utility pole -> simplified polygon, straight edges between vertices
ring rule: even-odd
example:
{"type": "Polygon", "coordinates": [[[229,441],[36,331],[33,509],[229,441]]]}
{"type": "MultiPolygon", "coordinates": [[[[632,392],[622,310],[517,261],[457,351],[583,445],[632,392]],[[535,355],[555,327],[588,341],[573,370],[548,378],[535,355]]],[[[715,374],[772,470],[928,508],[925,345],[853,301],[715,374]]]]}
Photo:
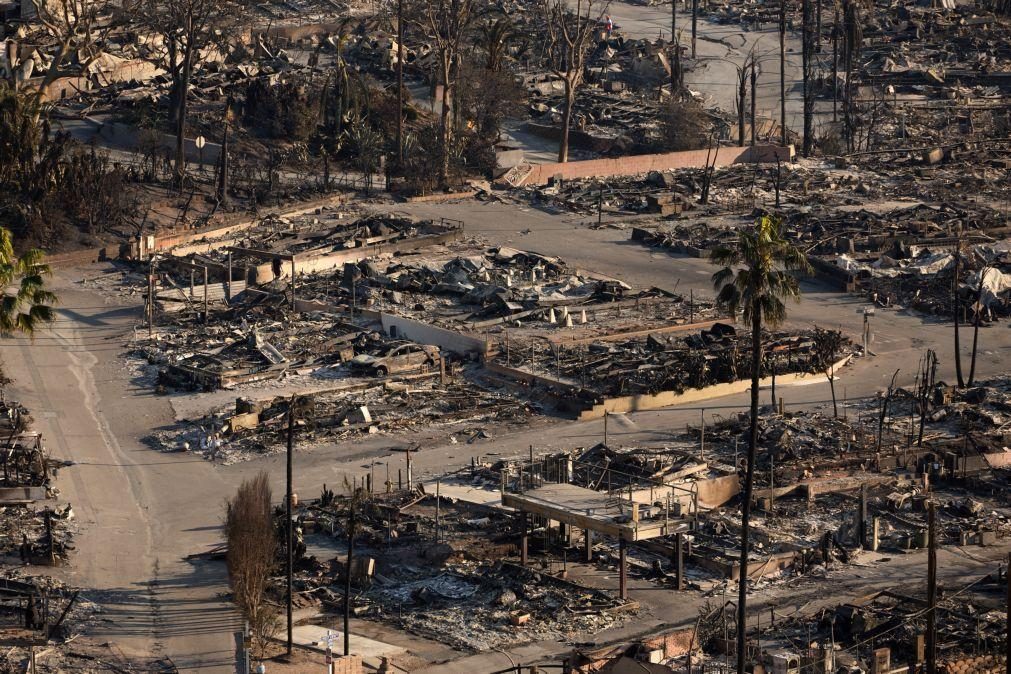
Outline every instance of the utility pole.
{"type": "Polygon", "coordinates": [[[838,3],[835,3],[833,24],[832,31],[833,67],[832,87],[833,93],[833,123],[837,123],[838,101],[838,81],[839,59],[838,47],[839,39],[839,28],[840,16],[838,3]]]}
{"type": "Polygon", "coordinates": [[[802,148],[804,157],[809,157],[813,150],[814,141],[813,120],[813,111],[814,95],[812,77],[813,54],[814,40],[813,33],[812,0],[802,0],[802,53],[803,127],[804,135],[802,148]]]}
{"type": "Polygon", "coordinates": [[[696,45],[697,27],[698,5],[698,0],[692,0],[691,36],[692,59],[696,59],[696,45]]]}
{"type": "Polygon", "coordinates": [[[402,169],[404,158],[403,129],[403,68],[404,54],[403,41],[404,37],[403,28],[403,0],[398,0],[397,8],[397,123],[396,140],[397,148],[398,171],[402,169]]]}
{"type": "Polygon", "coordinates": [[[677,34],[676,30],[677,26],[676,27],[677,21],[676,17],[677,5],[679,0],[671,0],[671,42],[676,44],[676,38],[677,34]]]}
{"type": "Polygon", "coordinates": [[[1005,573],[1005,579],[1007,587],[1006,594],[1006,674],[1011,674],[1011,553],[1008,554],[1008,562],[1005,573]]]}
{"type": "Polygon", "coordinates": [[[936,633],[937,567],[936,552],[937,542],[935,502],[932,498],[928,503],[928,577],[927,600],[926,667],[927,674],[936,674],[936,633]]]}
{"type": "Polygon", "coordinates": [[[348,531],[348,546],[347,563],[345,577],[345,596],[343,616],[343,652],[345,656],[350,655],[350,628],[351,596],[351,573],[353,557],[353,551],[354,535],[356,520],[356,507],[355,503],[356,495],[352,494],[349,506],[350,507],[348,531]]]}
{"type": "Polygon", "coordinates": [[[295,404],[295,395],[292,395],[289,403],[287,439],[286,476],[286,581],[287,648],[287,654],[291,656],[293,648],[293,613],[292,609],[293,589],[292,510],[293,488],[293,443],[295,404]]]}
{"type": "Polygon", "coordinates": [[[786,22],[786,0],[780,0],[779,29],[780,63],[781,132],[782,144],[785,147],[788,143],[786,105],[786,53],[785,44],[786,22]]]}
{"type": "Polygon", "coordinates": [[[150,267],[148,281],[148,318],[149,338],[153,338],[153,320],[155,308],[155,258],[153,253],[150,259],[150,267]]]}

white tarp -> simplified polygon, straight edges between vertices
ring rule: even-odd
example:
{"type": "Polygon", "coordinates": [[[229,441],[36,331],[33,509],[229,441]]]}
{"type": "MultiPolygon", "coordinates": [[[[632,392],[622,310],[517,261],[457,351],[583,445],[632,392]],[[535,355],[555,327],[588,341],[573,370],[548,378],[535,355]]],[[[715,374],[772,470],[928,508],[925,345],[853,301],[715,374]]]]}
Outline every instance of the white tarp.
{"type": "Polygon", "coordinates": [[[997,269],[991,267],[985,269],[985,276],[982,270],[974,272],[970,278],[969,282],[969,286],[974,289],[978,289],[982,274],[983,292],[980,300],[984,306],[989,306],[996,303],[1002,302],[1000,295],[1011,289],[1011,274],[1006,274],[997,269]]]}

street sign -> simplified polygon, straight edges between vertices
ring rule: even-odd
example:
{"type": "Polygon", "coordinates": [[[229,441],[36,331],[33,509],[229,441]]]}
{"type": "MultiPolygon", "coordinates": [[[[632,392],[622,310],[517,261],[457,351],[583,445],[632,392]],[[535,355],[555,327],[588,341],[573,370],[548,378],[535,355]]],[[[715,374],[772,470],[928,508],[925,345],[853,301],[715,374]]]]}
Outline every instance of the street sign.
{"type": "Polygon", "coordinates": [[[195,139],[195,144],[198,149],[203,149],[206,144],[206,139],[201,135],[195,139]]]}

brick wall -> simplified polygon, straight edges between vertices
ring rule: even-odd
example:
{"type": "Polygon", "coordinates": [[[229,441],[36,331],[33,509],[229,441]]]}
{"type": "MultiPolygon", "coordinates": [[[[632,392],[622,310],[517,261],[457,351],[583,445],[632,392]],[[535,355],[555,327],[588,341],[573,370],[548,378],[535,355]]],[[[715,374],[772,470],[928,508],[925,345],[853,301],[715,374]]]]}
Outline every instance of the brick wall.
{"type": "MultiPolygon", "coordinates": [[[[631,156],[614,159],[603,159],[534,165],[522,185],[543,185],[556,175],[568,179],[622,175],[636,175],[656,171],[705,166],[708,157],[712,162],[712,154],[705,149],[680,152],[631,156]]],[[[765,145],[753,149],[749,147],[721,147],[716,157],[715,166],[724,166],[735,163],[772,162],[778,157],[783,161],[789,160],[793,152],[792,147],[765,145]]]]}
{"type": "Polygon", "coordinates": [[[47,255],[45,260],[52,268],[65,268],[85,265],[104,260],[117,258],[119,254],[119,245],[110,245],[103,248],[89,249],[54,255],[47,255]]]}
{"type": "Polygon", "coordinates": [[[686,628],[677,630],[643,640],[642,645],[647,650],[662,650],[665,658],[673,658],[683,656],[687,654],[691,645],[697,647],[697,644],[693,644],[693,640],[694,628],[686,628]]]}
{"type": "Polygon", "coordinates": [[[360,655],[350,655],[348,656],[336,656],[333,660],[333,674],[363,674],[362,660],[360,655]]]}

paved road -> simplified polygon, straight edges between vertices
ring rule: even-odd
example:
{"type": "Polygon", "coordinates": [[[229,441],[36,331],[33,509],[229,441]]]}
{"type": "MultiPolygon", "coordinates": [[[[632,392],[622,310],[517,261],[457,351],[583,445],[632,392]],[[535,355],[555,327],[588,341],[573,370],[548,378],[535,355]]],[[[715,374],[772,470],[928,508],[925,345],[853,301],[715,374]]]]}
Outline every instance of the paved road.
{"type": "Polygon", "coordinates": [[[235,671],[231,633],[238,625],[232,607],[217,596],[226,589],[223,564],[187,563],[184,557],[218,543],[225,480],[200,459],[154,453],[138,441],[152,428],[172,419],[168,403],[153,396],[149,388],[134,386],[119,353],[140,314],[136,306],[107,305],[93,294],[76,289],[63,278],[56,279],[62,305],[54,328],[31,341],[9,341],[2,350],[5,373],[16,381],[12,392],[28,406],[54,457],[76,462],[59,475],[60,501],[72,503],[82,531],[70,566],[61,572],[71,584],[96,589],[90,596],[102,604],[105,611],[94,638],[115,643],[126,655],[170,657],[184,671],[235,671]]]}

